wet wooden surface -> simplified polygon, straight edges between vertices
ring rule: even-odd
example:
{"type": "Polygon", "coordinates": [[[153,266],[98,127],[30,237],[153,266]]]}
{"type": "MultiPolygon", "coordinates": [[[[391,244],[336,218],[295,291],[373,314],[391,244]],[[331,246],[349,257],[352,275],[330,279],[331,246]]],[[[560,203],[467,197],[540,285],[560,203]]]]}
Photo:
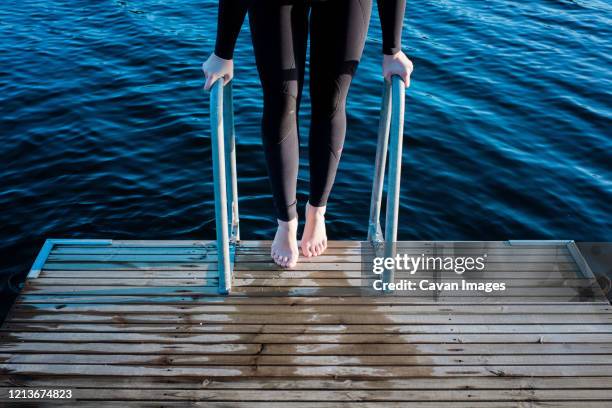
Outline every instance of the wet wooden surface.
{"type": "MultiPolygon", "coordinates": [[[[362,277],[359,242],[333,241],[324,256],[302,260],[294,270],[281,270],[269,261],[269,241],[243,241],[236,250],[235,291],[229,296],[218,296],[215,243],[200,241],[115,241],[103,246],[56,245],[38,277],[27,282],[0,331],[0,399],[11,387],[70,388],[82,406],[99,406],[101,402],[118,407],[189,404],[216,407],[296,407],[313,406],[334,407],[341,403],[362,407],[374,402],[393,407],[513,407],[518,406],[607,407],[612,405],[612,308],[583,274],[564,244],[510,245],[503,243],[457,243],[454,249],[462,255],[487,253],[487,269],[477,275],[440,272],[433,277],[447,281],[464,279],[505,282],[509,288],[503,296],[462,291],[417,292],[382,296],[363,296],[360,285],[372,282],[362,277]]],[[[418,242],[403,244],[411,254],[448,254],[448,243],[418,242]]],[[[416,279],[400,273],[396,278],[416,279]]]]}

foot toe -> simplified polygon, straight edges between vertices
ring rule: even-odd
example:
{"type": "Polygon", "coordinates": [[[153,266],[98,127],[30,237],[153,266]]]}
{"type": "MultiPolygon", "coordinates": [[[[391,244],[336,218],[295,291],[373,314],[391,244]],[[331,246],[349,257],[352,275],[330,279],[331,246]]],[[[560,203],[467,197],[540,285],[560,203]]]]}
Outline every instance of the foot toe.
{"type": "Polygon", "coordinates": [[[281,266],[283,266],[282,256],[278,253],[275,253],[273,257],[274,262],[278,265],[281,266]]]}
{"type": "Polygon", "coordinates": [[[297,257],[295,258],[291,258],[287,264],[286,268],[292,268],[296,266],[297,262],[297,257]]]}

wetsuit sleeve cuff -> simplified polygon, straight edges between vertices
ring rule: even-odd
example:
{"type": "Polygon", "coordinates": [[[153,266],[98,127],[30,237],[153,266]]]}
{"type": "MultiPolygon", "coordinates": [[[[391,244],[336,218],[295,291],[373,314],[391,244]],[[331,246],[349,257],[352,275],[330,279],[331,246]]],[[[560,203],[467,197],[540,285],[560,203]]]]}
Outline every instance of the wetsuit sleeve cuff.
{"type": "Polygon", "coordinates": [[[223,59],[228,60],[232,60],[233,58],[233,49],[226,49],[216,44],[215,47],[214,51],[215,55],[223,59]]]}
{"type": "Polygon", "coordinates": [[[387,46],[383,46],[383,54],[388,55],[394,55],[399,52],[401,51],[401,45],[397,45],[399,46],[391,47],[387,46]]]}

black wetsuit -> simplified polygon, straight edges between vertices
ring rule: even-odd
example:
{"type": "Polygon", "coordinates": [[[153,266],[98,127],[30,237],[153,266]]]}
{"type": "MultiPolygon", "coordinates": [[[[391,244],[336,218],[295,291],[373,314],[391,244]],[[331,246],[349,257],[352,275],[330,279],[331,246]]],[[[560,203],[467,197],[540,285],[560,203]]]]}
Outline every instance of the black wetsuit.
{"type": "MultiPolygon", "coordinates": [[[[256,62],[263,90],[264,107],[262,125],[262,135],[268,173],[272,188],[277,218],[285,222],[296,217],[296,189],[299,160],[299,142],[297,116],[303,84],[308,35],[310,31],[310,91],[312,110],[309,143],[310,183],[309,201],[312,206],[325,206],[335,177],[346,133],[346,120],[345,105],[350,84],[362,54],[368,28],[372,4],[372,0],[220,0],[215,54],[224,59],[232,59],[235,43],[246,14],[248,11],[256,62]]],[[[406,0],[377,0],[383,33],[383,54],[393,54],[400,50],[401,32],[406,0]]]]}

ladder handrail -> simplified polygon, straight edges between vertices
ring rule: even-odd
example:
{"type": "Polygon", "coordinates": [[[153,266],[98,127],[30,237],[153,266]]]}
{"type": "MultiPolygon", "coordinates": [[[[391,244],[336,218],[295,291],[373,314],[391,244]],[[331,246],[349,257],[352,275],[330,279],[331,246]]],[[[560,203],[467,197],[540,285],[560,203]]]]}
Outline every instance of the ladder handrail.
{"type": "Polygon", "coordinates": [[[210,94],[210,109],[211,135],[215,208],[216,232],[219,284],[219,293],[226,294],[231,292],[235,247],[239,237],[238,200],[236,165],[234,119],[231,82],[228,86],[223,86],[223,80],[218,80],[213,84],[210,94]],[[231,220],[227,215],[231,214],[231,220]]]}
{"type": "Polygon", "coordinates": [[[230,177],[227,181],[227,191],[229,196],[228,205],[228,213],[230,216],[230,238],[239,241],[239,224],[238,201],[236,158],[235,128],[234,123],[233,92],[232,81],[223,87],[223,119],[226,153],[226,162],[229,168],[225,170],[230,172],[230,177]]]}
{"type": "Polygon", "coordinates": [[[381,205],[383,193],[384,176],[387,156],[391,114],[390,105],[390,85],[386,80],[383,89],[383,95],[381,103],[381,110],[378,131],[376,157],[375,160],[375,172],[373,180],[372,192],[370,206],[370,215],[369,219],[367,240],[371,242],[381,242],[385,240],[381,229],[380,220],[381,205]]]}
{"type": "MultiPolygon", "coordinates": [[[[378,250],[384,243],[384,257],[391,257],[395,255],[395,243],[397,238],[402,158],[405,103],[405,84],[400,77],[394,75],[390,81],[385,81],[379,126],[374,175],[370,207],[370,215],[367,240],[378,250]],[[381,208],[387,153],[389,158],[386,213],[385,218],[385,230],[383,235],[381,228],[380,221],[381,208]]],[[[394,271],[390,269],[383,273],[383,282],[392,282],[394,278],[394,271]]]]}
{"type": "MultiPolygon", "coordinates": [[[[215,208],[216,235],[219,278],[219,292],[225,294],[231,292],[234,264],[235,248],[239,240],[239,223],[234,116],[232,89],[232,82],[224,87],[223,80],[218,80],[213,84],[210,94],[210,112],[215,208]]],[[[375,166],[375,173],[373,182],[367,240],[376,246],[385,242],[385,256],[391,256],[394,246],[389,244],[396,242],[399,204],[405,93],[404,82],[397,76],[393,76],[390,82],[385,80],[381,109],[375,166]],[[384,178],[387,156],[389,156],[387,203],[385,218],[385,231],[383,236],[380,224],[380,217],[384,178]]],[[[386,271],[383,279],[390,282],[393,278],[393,271],[386,271]]]]}

